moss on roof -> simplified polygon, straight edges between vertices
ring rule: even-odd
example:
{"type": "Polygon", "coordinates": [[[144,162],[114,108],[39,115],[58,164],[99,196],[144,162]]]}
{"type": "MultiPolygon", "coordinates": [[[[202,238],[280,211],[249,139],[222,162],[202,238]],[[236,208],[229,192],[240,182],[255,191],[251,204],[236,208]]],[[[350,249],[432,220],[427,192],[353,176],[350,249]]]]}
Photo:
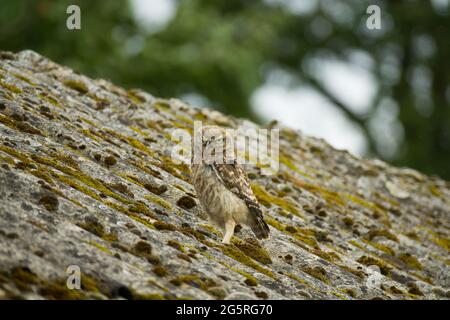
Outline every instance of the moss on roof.
{"type": "Polygon", "coordinates": [[[248,169],[253,188],[264,209],[264,216],[272,231],[268,241],[257,241],[249,230],[243,228],[236,233],[230,246],[222,246],[220,232],[207,222],[189,180],[189,167],[176,163],[168,156],[175,142],[171,140],[171,130],[180,127],[191,133],[194,119],[235,128],[249,126],[247,121],[227,116],[213,110],[195,108],[175,99],[159,99],[139,90],[126,90],[101,79],[94,80],[59,65],[31,51],[0,55],[0,122],[0,298],[60,298],[81,299],[98,298],[175,299],[179,298],[222,299],[238,291],[249,298],[270,299],[367,299],[371,298],[410,299],[449,298],[449,274],[450,184],[435,177],[428,177],[410,169],[395,168],[380,161],[363,159],[333,148],[324,141],[287,128],[280,128],[280,169],[275,176],[261,176],[257,167],[248,169]],[[64,283],[68,266],[80,267],[82,278],[82,290],[68,291],[64,283]],[[380,269],[378,283],[372,283],[374,265],[380,269]]]}

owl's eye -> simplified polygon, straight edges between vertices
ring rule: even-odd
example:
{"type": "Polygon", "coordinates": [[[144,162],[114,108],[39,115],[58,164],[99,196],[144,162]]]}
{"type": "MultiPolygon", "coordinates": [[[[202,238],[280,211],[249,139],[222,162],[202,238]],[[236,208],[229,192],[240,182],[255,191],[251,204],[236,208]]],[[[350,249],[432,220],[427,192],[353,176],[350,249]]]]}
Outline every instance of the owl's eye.
{"type": "Polygon", "coordinates": [[[213,136],[212,135],[211,140],[215,140],[215,138],[217,137],[213,136]]]}

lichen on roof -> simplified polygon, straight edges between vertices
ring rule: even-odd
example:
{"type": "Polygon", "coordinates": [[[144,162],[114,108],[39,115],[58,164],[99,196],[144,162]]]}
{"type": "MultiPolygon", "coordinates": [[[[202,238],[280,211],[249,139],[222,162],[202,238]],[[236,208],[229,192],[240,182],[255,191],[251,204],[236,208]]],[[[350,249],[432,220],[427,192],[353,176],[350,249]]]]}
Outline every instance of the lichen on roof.
{"type": "Polygon", "coordinates": [[[235,298],[260,299],[442,299],[450,297],[449,259],[450,241],[450,184],[436,177],[429,177],[410,169],[392,167],[380,161],[363,159],[333,148],[322,140],[309,137],[288,128],[280,128],[280,169],[275,176],[260,175],[257,167],[249,169],[252,186],[264,210],[264,216],[271,229],[271,239],[258,242],[245,227],[238,231],[228,247],[221,244],[221,233],[206,221],[191,184],[189,167],[171,160],[172,130],[179,127],[191,133],[194,120],[234,128],[245,126],[249,123],[209,109],[195,108],[175,99],[163,100],[139,90],[126,90],[103,80],[92,80],[31,51],[0,54],[0,298],[88,299],[92,298],[159,299],[226,299],[235,298]],[[81,290],[69,290],[66,285],[67,268],[74,265],[81,269],[81,290]]]}

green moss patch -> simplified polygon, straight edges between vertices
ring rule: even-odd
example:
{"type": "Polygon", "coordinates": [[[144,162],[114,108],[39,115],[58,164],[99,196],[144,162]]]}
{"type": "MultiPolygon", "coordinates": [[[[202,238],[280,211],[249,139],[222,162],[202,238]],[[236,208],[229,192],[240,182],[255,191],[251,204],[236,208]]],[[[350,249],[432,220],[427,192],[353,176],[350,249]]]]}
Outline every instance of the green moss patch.
{"type": "Polygon", "coordinates": [[[199,288],[205,291],[206,291],[210,288],[218,285],[212,280],[208,278],[204,277],[200,277],[199,275],[193,274],[187,274],[189,275],[184,275],[178,276],[170,280],[170,283],[174,285],[175,286],[181,286],[182,284],[186,284],[195,287],[199,288]]]}
{"type": "Polygon", "coordinates": [[[68,79],[64,81],[64,85],[77,91],[80,93],[84,94],[88,92],[89,90],[86,84],[83,82],[79,80],[72,79],[68,79]]]}
{"type": "Polygon", "coordinates": [[[170,210],[173,207],[172,204],[171,204],[163,199],[157,196],[153,196],[153,195],[148,194],[144,196],[145,199],[158,205],[162,207],[170,210]]]}
{"type": "Polygon", "coordinates": [[[39,204],[44,206],[48,211],[54,212],[58,210],[59,203],[58,199],[55,195],[48,193],[50,194],[43,195],[39,200],[39,204]]]}
{"type": "Polygon", "coordinates": [[[152,247],[148,242],[144,241],[141,240],[136,243],[131,250],[132,253],[137,256],[145,259],[149,262],[155,265],[160,265],[161,261],[160,260],[157,256],[152,253],[152,247]]]}
{"type": "Polygon", "coordinates": [[[177,241],[173,240],[170,240],[166,243],[170,246],[183,253],[185,253],[185,251],[183,245],[177,241]]]}
{"type": "Polygon", "coordinates": [[[369,240],[373,240],[376,237],[384,237],[393,241],[398,242],[398,238],[393,234],[386,230],[382,229],[374,229],[369,231],[368,235],[367,235],[369,240]]]}
{"type": "Polygon", "coordinates": [[[2,274],[18,288],[22,292],[36,292],[41,295],[46,299],[55,300],[72,300],[87,299],[87,292],[98,293],[99,291],[96,281],[88,275],[83,275],[81,281],[81,290],[72,290],[67,287],[66,279],[58,279],[49,281],[41,278],[33,272],[28,267],[15,267],[6,272],[0,272],[0,276],[2,274]]]}
{"type": "Polygon", "coordinates": [[[167,269],[160,265],[157,266],[152,270],[154,274],[158,276],[159,277],[165,277],[169,273],[167,269]]]}
{"type": "Polygon", "coordinates": [[[161,221],[157,221],[153,223],[154,227],[158,230],[176,231],[177,229],[177,227],[175,225],[161,221]]]}
{"type": "Polygon", "coordinates": [[[297,216],[301,216],[300,212],[295,205],[288,200],[269,194],[263,187],[257,184],[252,184],[252,188],[255,195],[260,203],[266,207],[270,207],[274,205],[278,206],[293,214],[297,216]]]}
{"type": "Polygon", "coordinates": [[[330,283],[330,280],[327,273],[325,269],[319,266],[315,266],[317,267],[305,267],[301,270],[304,272],[325,283],[328,284],[330,283]]]}
{"type": "Polygon", "coordinates": [[[261,266],[254,260],[248,256],[243,252],[234,246],[232,245],[223,245],[219,247],[222,251],[224,254],[241,263],[267,276],[273,279],[276,279],[275,275],[270,270],[265,268],[261,266]]]}
{"type": "Polygon", "coordinates": [[[417,258],[416,258],[412,255],[408,253],[404,253],[404,254],[399,255],[399,259],[410,268],[420,270],[424,269],[423,268],[422,264],[419,262],[417,258]]]}
{"type": "Polygon", "coordinates": [[[192,197],[188,196],[182,196],[182,197],[178,199],[177,204],[180,207],[184,209],[189,210],[196,206],[196,202],[195,201],[192,197]]]}
{"type": "Polygon", "coordinates": [[[243,241],[237,240],[239,241],[234,241],[233,244],[241,251],[246,255],[255,260],[263,264],[268,265],[272,263],[272,262],[271,258],[269,254],[264,248],[257,244],[249,241],[243,241]]]}
{"type": "Polygon", "coordinates": [[[2,114],[0,114],[0,123],[4,124],[12,129],[26,133],[33,134],[42,135],[40,136],[45,136],[43,132],[35,127],[29,123],[24,121],[19,121],[12,118],[7,117],[2,114]]]}
{"type": "Polygon", "coordinates": [[[104,227],[98,220],[94,218],[90,218],[90,219],[86,218],[86,221],[83,223],[79,223],[78,226],[89,232],[102,239],[109,242],[113,242],[118,240],[117,236],[111,233],[107,233],[104,228],[104,227]]]}
{"type": "Polygon", "coordinates": [[[362,256],[356,261],[367,266],[375,265],[379,267],[382,274],[386,276],[390,276],[392,268],[382,261],[376,258],[368,256],[362,256]]]}
{"type": "Polygon", "coordinates": [[[383,252],[392,256],[395,256],[395,251],[391,248],[388,246],[378,243],[374,242],[364,239],[363,241],[367,244],[383,252]]]}

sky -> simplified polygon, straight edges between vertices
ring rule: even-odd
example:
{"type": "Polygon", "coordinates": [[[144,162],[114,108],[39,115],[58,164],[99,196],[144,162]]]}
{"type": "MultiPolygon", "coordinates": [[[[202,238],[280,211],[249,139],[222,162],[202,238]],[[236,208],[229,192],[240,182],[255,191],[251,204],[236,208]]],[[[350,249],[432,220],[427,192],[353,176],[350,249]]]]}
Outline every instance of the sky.
{"type": "MultiPolygon", "coordinates": [[[[312,89],[306,86],[289,87],[280,85],[279,82],[268,81],[255,92],[252,98],[252,106],[266,121],[277,120],[282,124],[301,131],[305,134],[323,138],[337,149],[345,149],[357,155],[364,155],[367,146],[365,138],[360,128],[352,122],[337,108],[312,89]]],[[[368,108],[376,89],[376,84],[372,77],[369,69],[370,63],[365,67],[331,60],[318,60],[310,62],[310,66],[328,89],[340,99],[346,103],[353,111],[364,113],[368,108]]],[[[176,0],[131,0],[133,10],[137,20],[141,23],[142,27],[150,33],[160,30],[173,18],[176,12],[176,0]]],[[[299,14],[314,9],[315,0],[291,0],[287,2],[292,10],[297,10],[299,14]]],[[[265,0],[269,3],[282,1],[280,0],[265,0]]]]}
{"type": "Polygon", "coordinates": [[[176,9],[176,0],[131,0],[132,9],[135,16],[137,20],[142,26],[145,29],[152,32],[155,32],[163,28],[171,19],[175,15],[176,9]]]}

